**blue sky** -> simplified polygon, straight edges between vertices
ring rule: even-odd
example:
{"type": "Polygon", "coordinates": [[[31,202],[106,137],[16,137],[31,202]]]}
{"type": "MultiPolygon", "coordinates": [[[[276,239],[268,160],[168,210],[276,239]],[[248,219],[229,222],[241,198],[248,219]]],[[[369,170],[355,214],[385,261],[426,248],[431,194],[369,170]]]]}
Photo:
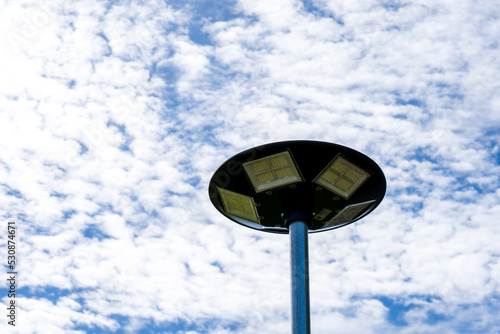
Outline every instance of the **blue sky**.
{"type": "MultiPolygon", "coordinates": [[[[371,215],[356,223],[332,232],[310,235],[312,331],[318,333],[500,333],[500,224],[500,93],[499,43],[500,3],[487,1],[276,0],[192,1],[26,1],[0,1],[0,220],[16,220],[19,227],[19,324],[15,331],[0,320],[0,332],[39,333],[119,333],[212,334],[290,333],[288,238],[246,229],[227,220],[213,208],[206,193],[210,176],[224,160],[243,150],[272,141],[307,139],[334,142],[364,152],[381,166],[389,183],[385,200],[371,215]]],[[[0,229],[0,249],[5,250],[6,228],[0,229]]],[[[0,296],[4,306],[8,299],[3,285],[0,296]]]]}

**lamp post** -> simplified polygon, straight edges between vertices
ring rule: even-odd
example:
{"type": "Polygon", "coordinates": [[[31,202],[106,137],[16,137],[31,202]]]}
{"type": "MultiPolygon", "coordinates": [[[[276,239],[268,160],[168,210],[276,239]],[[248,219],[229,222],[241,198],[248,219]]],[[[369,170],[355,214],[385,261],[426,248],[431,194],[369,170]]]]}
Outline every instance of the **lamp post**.
{"type": "Polygon", "coordinates": [[[367,215],[377,207],[383,199],[386,189],[386,182],[382,171],[376,163],[364,154],[347,147],[331,143],[315,141],[285,141],[258,146],[235,155],[220,166],[214,174],[209,184],[209,194],[211,202],[223,215],[237,223],[260,231],[290,235],[291,290],[292,318],[292,334],[310,333],[309,271],[308,256],[308,234],[336,229],[352,223],[367,215]]]}

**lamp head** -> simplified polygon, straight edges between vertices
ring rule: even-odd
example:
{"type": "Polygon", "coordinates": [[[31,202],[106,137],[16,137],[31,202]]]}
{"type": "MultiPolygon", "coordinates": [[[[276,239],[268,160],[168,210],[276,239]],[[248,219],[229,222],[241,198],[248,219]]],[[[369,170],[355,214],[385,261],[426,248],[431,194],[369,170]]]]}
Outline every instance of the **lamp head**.
{"type": "Polygon", "coordinates": [[[234,156],[222,164],[214,174],[209,184],[209,193],[212,204],[224,215],[235,222],[251,228],[266,232],[288,234],[287,227],[293,219],[307,219],[310,233],[325,231],[341,227],[357,221],[375,209],[383,199],[386,189],[386,182],[383,172],[375,162],[364,154],[347,147],[331,143],[315,141],[285,141],[263,145],[249,149],[234,156]]]}

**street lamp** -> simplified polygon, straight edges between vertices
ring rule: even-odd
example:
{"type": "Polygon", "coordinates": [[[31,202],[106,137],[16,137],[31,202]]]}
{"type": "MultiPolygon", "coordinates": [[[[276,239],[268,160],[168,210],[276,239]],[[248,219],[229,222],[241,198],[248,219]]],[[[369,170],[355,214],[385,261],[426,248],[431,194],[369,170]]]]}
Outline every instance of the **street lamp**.
{"type": "Polygon", "coordinates": [[[383,199],[386,189],[386,182],[382,171],[376,163],[365,155],[350,148],[331,143],[314,141],[284,141],[259,146],[237,154],[222,164],[214,174],[209,184],[209,195],[212,203],[223,215],[241,225],[265,232],[284,234],[290,234],[290,247],[292,311],[292,334],[310,333],[308,246],[308,234],[335,229],[352,223],[367,215],[377,207],[383,199]]]}

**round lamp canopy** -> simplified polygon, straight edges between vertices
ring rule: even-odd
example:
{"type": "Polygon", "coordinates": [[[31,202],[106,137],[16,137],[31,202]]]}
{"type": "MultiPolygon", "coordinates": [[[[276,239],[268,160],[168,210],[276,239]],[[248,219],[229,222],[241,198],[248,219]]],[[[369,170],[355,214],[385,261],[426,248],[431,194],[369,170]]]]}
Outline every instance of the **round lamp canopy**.
{"type": "Polygon", "coordinates": [[[287,224],[296,216],[308,223],[310,233],[325,231],[341,227],[357,221],[375,209],[383,199],[386,189],[386,180],[380,167],[366,155],[347,147],[331,143],[315,141],[285,141],[263,145],[249,149],[234,156],[222,164],[214,174],[209,184],[209,196],[214,206],[225,216],[235,222],[251,228],[266,232],[288,234],[287,224]]]}

